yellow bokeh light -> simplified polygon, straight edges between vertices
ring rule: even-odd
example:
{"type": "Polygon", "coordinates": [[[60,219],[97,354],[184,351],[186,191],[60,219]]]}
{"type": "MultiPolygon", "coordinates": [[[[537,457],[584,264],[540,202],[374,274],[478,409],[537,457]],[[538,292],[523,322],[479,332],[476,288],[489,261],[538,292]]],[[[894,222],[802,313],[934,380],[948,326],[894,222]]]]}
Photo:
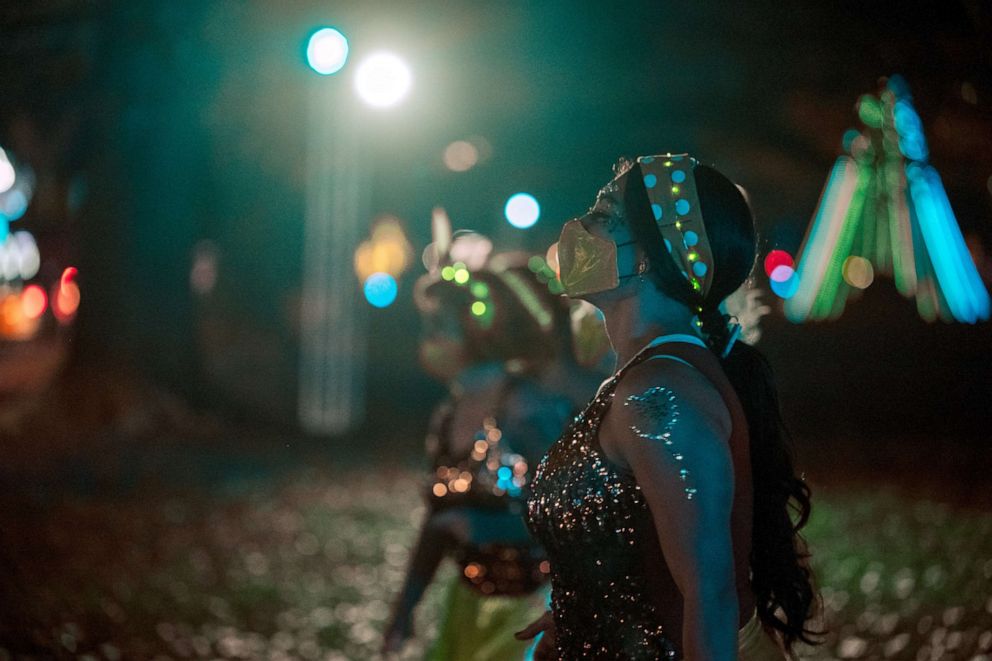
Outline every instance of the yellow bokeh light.
{"type": "Polygon", "coordinates": [[[397,279],[411,265],[413,255],[412,248],[398,219],[386,215],[375,222],[369,239],[360,244],[355,253],[354,264],[356,275],[360,281],[365,282],[373,273],[386,273],[397,279]]]}
{"type": "Polygon", "coordinates": [[[874,273],[872,265],[867,259],[859,256],[849,256],[844,262],[842,268],[842,274],[845,281],[850,285],[858,289],[865,289],[872,284],[874,277],[874,273]]]}

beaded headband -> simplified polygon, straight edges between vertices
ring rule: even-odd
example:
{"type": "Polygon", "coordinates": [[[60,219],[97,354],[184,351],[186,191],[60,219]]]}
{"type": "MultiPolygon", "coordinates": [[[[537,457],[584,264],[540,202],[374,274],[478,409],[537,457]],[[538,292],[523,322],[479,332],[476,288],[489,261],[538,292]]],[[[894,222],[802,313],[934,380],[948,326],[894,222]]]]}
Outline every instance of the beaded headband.
{"type": "Polygon", "coordinates": [[[693,169],[698,162],[687,154],[665,154],[636,158],[640,166],[652,213],[667,250],[696,293],[703,298],[707,295],[713,280],[713,265],[712,252],[705,228],[699,203],[693,169]]]}

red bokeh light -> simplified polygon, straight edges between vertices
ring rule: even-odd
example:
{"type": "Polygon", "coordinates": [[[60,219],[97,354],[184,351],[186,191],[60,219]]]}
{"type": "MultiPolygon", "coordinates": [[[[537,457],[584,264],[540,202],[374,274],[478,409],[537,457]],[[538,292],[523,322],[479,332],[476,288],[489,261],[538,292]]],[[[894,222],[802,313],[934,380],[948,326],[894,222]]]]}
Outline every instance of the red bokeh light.
{"type": "Polygon", "coordinates": [[[776,249],[769,252],[764,261],[764,267],[766,274],[770,277],[777,267],[784,266],[794,269],[795,265],[794,259],[790,254],[783,250],[776,249]]]}

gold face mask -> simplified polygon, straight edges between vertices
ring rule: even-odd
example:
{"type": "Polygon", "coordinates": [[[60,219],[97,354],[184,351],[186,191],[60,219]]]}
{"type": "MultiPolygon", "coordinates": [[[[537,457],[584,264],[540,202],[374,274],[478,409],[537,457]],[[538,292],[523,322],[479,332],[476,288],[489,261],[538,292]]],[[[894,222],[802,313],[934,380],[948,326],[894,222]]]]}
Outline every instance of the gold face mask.
{"type": "Polygon", "coordinates": [[[561,281],[566,295],[570,297],[577,297],[611,290],[619,286],[620,280],[617,257],[617,248],[632,244],[633,242],[617,244],[607,239],[598,237],[588,232],[578,219],[565,222],[560,236],[557,250],[561,281]]]}

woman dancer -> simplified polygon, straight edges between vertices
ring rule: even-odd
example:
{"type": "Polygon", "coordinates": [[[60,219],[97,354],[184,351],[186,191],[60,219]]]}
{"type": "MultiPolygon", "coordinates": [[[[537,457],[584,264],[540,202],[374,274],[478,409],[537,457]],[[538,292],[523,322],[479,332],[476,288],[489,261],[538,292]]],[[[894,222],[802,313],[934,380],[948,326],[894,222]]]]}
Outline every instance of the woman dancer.
{"type": "Polygon", "coordinates": [[[529,525],[549,554],[552,573],[552,611],[517,635],[524,640],[544,631],[536,659],[783,659],[797,639],[812,643],[806,623],[817,600],[799,531],[810,514],[809,489],[794,473],[768,365],[755,349],[735,341],[739,328],[720,311],[719,304],[746,280],[755,261],[755,232],[750,211],[739,190],[725,176],[687,156],[662,155],[625,163],[585,216],[565,223],[558,246],[561,280],[567,294],[591,302],[602,310],[620,367],[546,455],[535,474],[528,506],[529,525]]]}
{"type": "MultiPolygon", "coordinates": [[[[436,410],[427,444],[433,467],[428,499],[429,511],[413,554],[407,577],[385,635],[384,651],[397,651],[412,632],[412,614],[445,554],[453,554],[460,570],[449,590],[438,636],[427,658],[436,660],[505,661],[524,658],[527,644],[513,639],[512,634],[543,611],[547,565],[543,551],[529,535],[523,519],[524,502],[533,467],[578,407],[571,399],[548,384],[559,380],[563,366],[549,371],[549,365],[570,360],[559,352],[563,306],[524,268],[485,269],[471,274],[460,265],[443,278],[422,286],[418,302],[424,315],[425,335],[420,358],[427,372],[447,382],[452,396],[436,410]]],[[[584,381],[573,374],[570,387],[575,391],[584,381]]],[[[586,398],[596,387],[585,378],[586,398]]]]}

